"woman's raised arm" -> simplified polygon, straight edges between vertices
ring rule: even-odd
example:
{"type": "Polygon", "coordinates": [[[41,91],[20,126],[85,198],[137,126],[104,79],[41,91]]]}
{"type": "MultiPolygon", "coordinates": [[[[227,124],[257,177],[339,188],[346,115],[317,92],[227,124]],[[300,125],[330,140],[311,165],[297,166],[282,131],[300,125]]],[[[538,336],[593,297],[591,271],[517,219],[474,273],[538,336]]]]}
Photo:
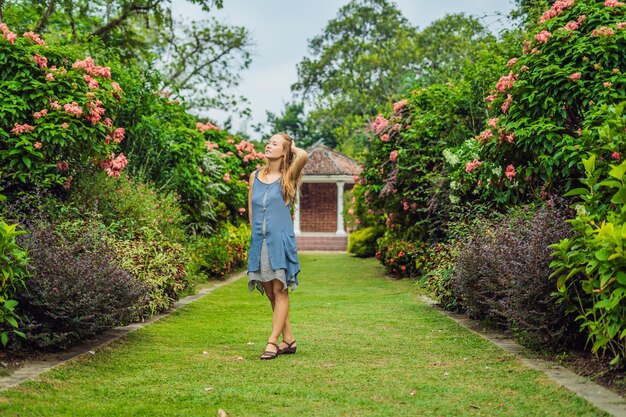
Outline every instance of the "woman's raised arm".
{"type": "Polygon", "coordinates": [[[291,150],[295,155],[294,159],[291,164],[290,171],[291,179],[295,180],[298,178],[308,159],[307,153],[302,149],[296,147],[292,140],[291,150]]]}

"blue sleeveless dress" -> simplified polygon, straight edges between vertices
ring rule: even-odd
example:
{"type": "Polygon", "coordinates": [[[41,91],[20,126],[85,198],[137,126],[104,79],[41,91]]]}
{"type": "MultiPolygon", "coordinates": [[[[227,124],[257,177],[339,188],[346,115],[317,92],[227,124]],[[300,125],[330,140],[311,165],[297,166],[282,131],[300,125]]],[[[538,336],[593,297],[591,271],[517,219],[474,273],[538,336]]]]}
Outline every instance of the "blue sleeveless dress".
{"type": "Polygon", "coordinates": [[[283,284],[284,289],[289,288],[293,290],[298,286],[297,276],[300,270],[293,224],[289,206],[285,204],[281,190],[281,182],[280,178],[269,184],[260,181],[257,170],[254,174],[254,180],[251,199],[252,205],[252,225],[250,245],[248,256],[248,288],[251,294],[256,287],[264,295],[264,290],[261,283],[279,279],[283,284]]]}

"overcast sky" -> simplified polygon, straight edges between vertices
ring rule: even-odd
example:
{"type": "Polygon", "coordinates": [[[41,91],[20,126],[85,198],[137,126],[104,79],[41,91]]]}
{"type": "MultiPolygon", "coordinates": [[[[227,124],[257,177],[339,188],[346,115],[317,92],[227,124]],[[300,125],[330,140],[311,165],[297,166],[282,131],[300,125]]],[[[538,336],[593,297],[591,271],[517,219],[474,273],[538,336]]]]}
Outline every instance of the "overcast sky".
{"type": "MultiPolygon", "coordinates": [[[[252,112],[252,120],[244,120],[234,117],[233,131],[247,131],[253,138],[258,139],[258,135],[252,131],[251,125],[266,121],[266,110],[280,115],[286,102],[291,101],[292,95],[289,87],[298,80],[296,66],[307,53],[308,41],[322,32],[328,21],[336,16],[341,6],[347,4],[350,0],[224,0],[224,8],[206,13],[202,12],[200,8],[183,0],[173,0],[172,5],[174,17],[182,17],[198,20],[212,15],[225,23],[245,27],[251,32],[254,44],[253,51],[253,61],[250,67],[242,73],[242,82],[234,92],[249,99],[252,112]]],[[[396,4],[411,24],[420,28],[424,28],[434,21],[448,14],[461,12],[484,18],[483,22],[495,33],[506,23],[505,17],[513,6],[512,0],[395,0],[396,4]]],[[[207,114],[220,124],[227,118],[228,114],[217,111],[207,114]]]]}

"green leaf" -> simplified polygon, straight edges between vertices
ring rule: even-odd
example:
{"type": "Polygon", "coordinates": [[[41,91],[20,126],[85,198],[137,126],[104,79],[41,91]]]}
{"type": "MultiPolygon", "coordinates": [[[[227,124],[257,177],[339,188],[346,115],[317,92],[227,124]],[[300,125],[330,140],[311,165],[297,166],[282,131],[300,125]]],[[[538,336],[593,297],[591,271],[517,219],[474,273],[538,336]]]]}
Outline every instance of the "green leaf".
{"type": "Polygon", "coordinates": [[[586,188],[576,188],[574,189],[569,191],[562,196],[564,197],[568,197],[580,195],[587,195],[590,193],[588,189],[586,188]]]}

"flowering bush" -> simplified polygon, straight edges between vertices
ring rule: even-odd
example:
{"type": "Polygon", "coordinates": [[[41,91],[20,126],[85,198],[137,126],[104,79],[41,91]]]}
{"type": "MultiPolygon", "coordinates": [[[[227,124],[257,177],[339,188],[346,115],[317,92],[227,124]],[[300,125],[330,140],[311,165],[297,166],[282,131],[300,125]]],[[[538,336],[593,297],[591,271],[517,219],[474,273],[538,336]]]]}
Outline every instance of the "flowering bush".
{"type": "Polygon", "coordinates": [[[375,254],[376,258],[383,264],[387,272],[392,275],[398,277],[417,277],[421,275],[428,257],[428,243],[424,242],[410,242],[403,240],[398,240],[388,234],[378,240],[378,249],[375,254]]]}
{"type": "Polygon", "coordinates": [[[117,176],[128,162],[123,154],[116,154],[117,145],[124,139],[124,129],[113,125],[117,110],[121,103],[122,91],[118,83],[111,80],[110,68],[96,65],[92,58],[78,59],[69,48],[48,46],[35,34],[28,32],[22,36],[12,33],[6,25],[0,23],[0,65],[3,69],[0,73],[0,162],[3,166],[3,176],[1,180],[8,192],[21,184],[60,185],[69,190],[74,177],[85,170],[102,169],[112,176],[117,176]]]}
{"type": "Polygon", "coordinates": [[[609,144],[596,135],[583,135],[582,131],[598,124],[596,109],[601,105],[615,103],[626,96],[626,56],[622,53],[626,45],[626,6],[619,2],[580,1],[569,0],[556,2],[541,18],[541,23],[534,34],[524,41],[522,54],[508,62],[507,74],[502,76],[487,98],[489,114],[482,132],[473,141],[464,144],[458,154],[463,156],[461,163],[450,167],[457,186],[452,191],[456,198],[494,200],[502,204],[545,196],[552,192],[563,192],[581,177],[581,158],[589,151],[609,144]]]}
{"type": "Polygon", "coordinates": [[[18,304],[15,298],[16,294],[24,289],[26,279],[28,275],[26,268],[27,262],[27,254],[15,241],[16,237],[26,232],[17,230],[17,224],[9,225],[0,219],[0,274],[0,316],[0,340],[3,346],[7,345],[10,335],[15,334],[24,337],[23,332],[17,330],[19,317],[15,309],[18,304]]]}
{"type": "Polygon", "coordinates": [[[410,98],[396,102],[392,115],[387,119],[380,113],[371,125],[373,135],[363,170],[357,181],[366,189],[357,198],[363,197],[362,206],[371,214],[382,213],[390,230],[403,230],[403,236],[409,240],[425,238],[439,229],[447,201],[444,189],[444,179],[442,171],[442,152],[446,145],[455,144],[471,132],[471,122],[463,101],[469,94],[467,84],[454,85],[436,85],[414,91],[410,98]]]}

